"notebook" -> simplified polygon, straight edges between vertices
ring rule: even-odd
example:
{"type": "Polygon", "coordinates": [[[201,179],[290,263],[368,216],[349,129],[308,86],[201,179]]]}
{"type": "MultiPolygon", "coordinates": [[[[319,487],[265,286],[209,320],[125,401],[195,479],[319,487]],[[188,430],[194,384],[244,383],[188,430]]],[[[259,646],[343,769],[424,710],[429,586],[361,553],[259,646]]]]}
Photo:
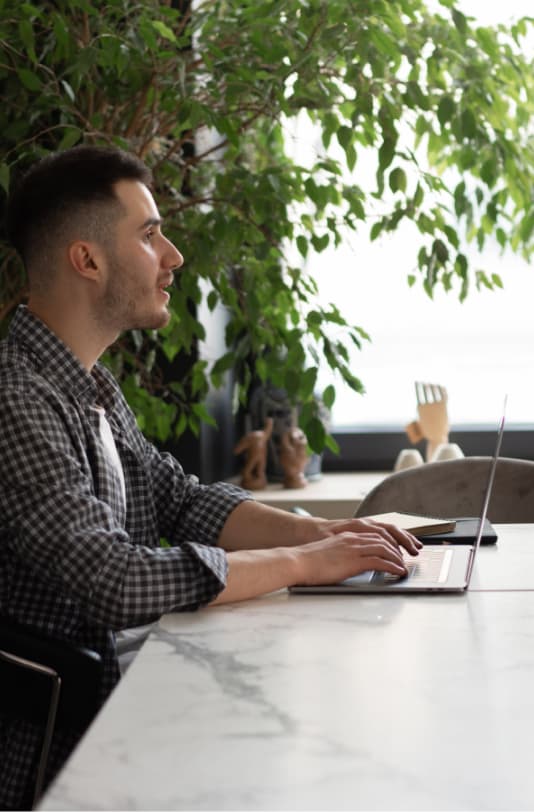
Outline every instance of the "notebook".
{"type": "Polygon", "coordinates": [[[296,594],[366,593],[387,592],[404,593],[421,592],[426,593],[441,592],[462,592],[468,590],[474,564],[486,523],[486,515],[491,496],[496,467],[499,456],[504,428],[505,415],[504,408],[498,429],[495,450],[491,462],[474,544],[456,546],[451,544],[427,545],[421,550],[418,556],[405,555],[408,574],[402,578],[378,571],[365,572],[338,583],[321,585],[296,585],[289,588],[290,592],[296,594]]]}
{"type": "Polygon", "coordinates": [[[384,513],[368,516],[366,518],[381,522],[394,524],[402,529],[406,530],[418,537],[424,537],[432,535],[443,534],[454,531],[456,527],[456,520],[430,517],[414,514],[410,514],[394,511],[395,512],[384,513]]]}

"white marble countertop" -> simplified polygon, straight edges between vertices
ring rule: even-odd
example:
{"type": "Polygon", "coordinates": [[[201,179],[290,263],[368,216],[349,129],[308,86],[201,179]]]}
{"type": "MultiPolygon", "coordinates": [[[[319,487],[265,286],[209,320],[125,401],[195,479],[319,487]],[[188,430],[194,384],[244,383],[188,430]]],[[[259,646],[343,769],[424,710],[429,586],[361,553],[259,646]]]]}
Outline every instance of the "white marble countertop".
{"type": "Polygon", "coordinates": [[[498,547],[481,549],[470,592],[459,595],[297,596],[282,592],[244,603],[163,617],[126,675],[43,800],[40,809],[172,809],[177,810],[400,809],[534,809],[534,689],[534,526],[500,526],[498,547]]]}

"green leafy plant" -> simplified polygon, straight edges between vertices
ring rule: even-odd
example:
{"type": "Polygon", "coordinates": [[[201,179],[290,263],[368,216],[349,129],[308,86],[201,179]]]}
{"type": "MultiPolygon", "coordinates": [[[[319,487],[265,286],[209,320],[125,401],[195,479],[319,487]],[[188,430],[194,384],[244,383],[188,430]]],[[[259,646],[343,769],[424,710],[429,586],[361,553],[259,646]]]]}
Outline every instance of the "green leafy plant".
{"type": "MultiPolygon", "coordinates": [[[[147,433],[161,440],[211,419],[204,402],[210,386],[219,386],[230,370],[235,380],[235,401],[246,404],[252,386],[267,381],[286,390],[291,401],[301,405],[300,421],[314,450],[333,444],[320,419],[316,393],[319,364],[325,362],[356,392],[364,388],[350,366],[347,344],[359,345],[369,337],[363,328],[351,323],[335,306],[318,301],[316,284],[304,268],[307,254],[340,243],[346,230],[367,231],[371,241],[409,221],[417,233],[409,285],[421,281],[430,297],[438,285],[465,297],[472,286],[500,287],[502,280],[470,265],[465,248],[473,240],[481,249],[491,236],[504,248],[530,256],[533,248],[533,70],[519,47],[533,20],[521,20],[510,30],[473,26],[451,0],[441,0],[433,13],[422,0],[208,0],[191,5],[187,2],[57,0],[53,3],[0,1],[0,81],[2,90],[0,184],[7,193],[12,176],[39,155],[84,141],[117,144],[142,156],[154,170],[156,198],[168,233],[186,257],[185,269],[177,276],[170,325],[158,335],[136,332],[123,336],[106,356],[147,433]],[[305,114],[318,130],[323,146],[309,166],[290,157],[285,133],[296,116],[305,114]],[[205,337],[200,308],[226,311],[226,348],[214,359],[193,352],[205,337]],[[192,357],[183,374],[171,381],[161,368],[184,354],[192,357]],[[359,162],[375,161],[371,187],[359,183],[359,162]]],[[[19,262],[4,240],[0,245],[0,318],[4,326],[15,305],[25,298],[25,281],[19,262]]],[[[336,388],[330,387],[321,395],[326,406],[332,406],[336,388]]]]}

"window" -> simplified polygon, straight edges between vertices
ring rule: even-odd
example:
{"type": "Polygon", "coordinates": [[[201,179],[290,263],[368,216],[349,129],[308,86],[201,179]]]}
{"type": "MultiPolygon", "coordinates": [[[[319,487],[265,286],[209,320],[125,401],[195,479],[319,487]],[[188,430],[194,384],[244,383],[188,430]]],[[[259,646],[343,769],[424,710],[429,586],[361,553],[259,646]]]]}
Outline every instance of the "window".
{"type": "MultiPolygon", "coordinates": [[[[326,467],[389,468],[399,450],[410,445],[403,427],[417,416],[414,382],[418,380],[438,383],[448,388],[451,440],[458,442],[466,454],[490,454],[505,393],[508,394],[507,423],[503,455],[534,458],[534,317],[534,269],[523,259],[510,253],[502,255],[497,244],[480,254],[473,248],[471,256],[477,266],[501,276],[505,290],[472,290],[466,301],[459,302],[457,294],[437,291],[431,301],[418,283],[410,289],[406,278],[412,271],[414,234],[407,229],[370,245],[366,227],[359,235],[350,234],[342,247],[309,257],[307,267],[316,277],[323,300],[337,303],[344,315],[370,333],[373,342],[352,353],[353,370],[363,382],[367,393],[362,397],[339,385],[332,413],[332,430],[342,449],[341,458],[326,456],[326,467]]],[[[489,4],[484,0],[459,0],[459,8],[482,24],[504,22],[531,13],[531,0],[517,0],[503,4],[489,4]]],[[[311,131],[302,133],[302,121],[296,136],[301,150],[316,148],[311,131]]],[[[323,387],[332,381],[330,370],[323,370],[320,380],[323,387]]]]}

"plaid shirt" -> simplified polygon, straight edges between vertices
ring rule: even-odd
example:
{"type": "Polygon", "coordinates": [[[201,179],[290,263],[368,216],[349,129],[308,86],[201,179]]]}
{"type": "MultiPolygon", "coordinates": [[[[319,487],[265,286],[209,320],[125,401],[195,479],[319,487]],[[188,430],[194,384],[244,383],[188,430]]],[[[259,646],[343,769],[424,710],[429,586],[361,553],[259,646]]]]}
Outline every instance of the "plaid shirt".
{"type": "MultiPolygon", "coordinates": [[[[115,380],[100,363],[89,374],[65,345],[25,307],[20,307],[12,321],[7,339],[0,346],[0,613],[52,636],[92,648],[102,654],[104,665],[103,701],[119,678],[114,631],[155,621],[163,612],[195,609],[213,599],[225,585],[227,565],[225,551],[214,546],[230,512],[250,494],[222,482],[203,487],[195,477],[187,476],[173,456],[159,452],[142,436],[115,380]],[[126,507],[119,475],[102,443],[98,407],[104,408],[122,464],[126,489],[126,507]],[[172,547],[160,547],[160,537],[165,537],[172,547]]],[[[35,738],[23,730],[18,738],[4,723],[0,739],[0,804],[15,806],[20,799],[18,794],[34,758],[35,738]]]]}

